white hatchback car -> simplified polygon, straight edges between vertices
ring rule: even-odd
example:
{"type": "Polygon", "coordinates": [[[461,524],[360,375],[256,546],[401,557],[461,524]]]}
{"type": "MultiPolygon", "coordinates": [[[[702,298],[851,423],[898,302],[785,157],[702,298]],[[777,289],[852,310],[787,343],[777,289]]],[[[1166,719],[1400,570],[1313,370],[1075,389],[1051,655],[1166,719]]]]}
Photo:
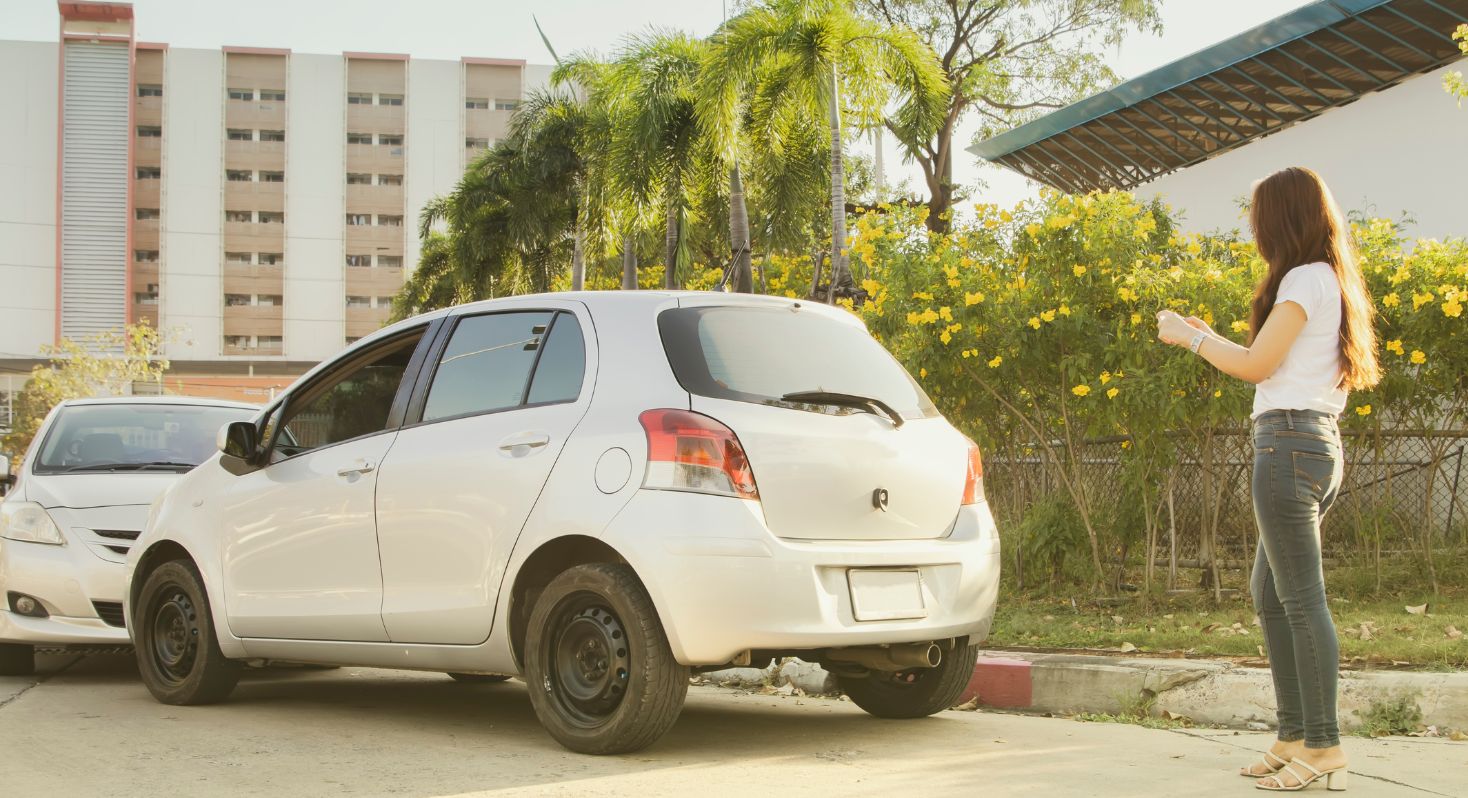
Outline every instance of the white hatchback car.
{"type": "Polygon", "coordinates": [[[128,645],[129,637],[123,626],[124,557],[141,531],[150,503],[180,475],[214,455],[217,431],[228,423],[253,417],[259,407],[210,399],[136,396],[65,401],[54,408],[43,422],[17,474],[16,484],[0,505],[0,589],[5,593],[0,612],[0,675],[31,674],[35,646],[128,645]]]}
{"type": "Polygon", "coordinates": [[[255,421],[221,430],[221,456],[186,476],[159,502],[132,553],[126,608],[143,678],[160,702],[186,704],[222,700],[234,687],[242,658],[445,671],[464,681],[524,674],[538,718],[562,745],[587,753],[627,752],[648,745],[669,729],[681,709],[691,671],[793,655],[826,664],[855,703],[877,716],[918,717],[948,708],[966,687],[995,610],[1000,544],[983,493],[978,449],[939,414],[922,390],[851,314],[815,303],[728,294],[611,292],[546,295],[487,301],[432,313],[387,327],[301,378],[255,421]]]}

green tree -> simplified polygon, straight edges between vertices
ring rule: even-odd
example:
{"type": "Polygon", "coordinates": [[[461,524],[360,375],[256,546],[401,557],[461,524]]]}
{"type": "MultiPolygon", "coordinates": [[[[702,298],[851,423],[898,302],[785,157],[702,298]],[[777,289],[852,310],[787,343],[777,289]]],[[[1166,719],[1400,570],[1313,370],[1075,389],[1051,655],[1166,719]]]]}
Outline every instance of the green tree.
{"type": "MultiPolygon", "coordinates": [[[[1464,99],[1468,99],[1468,82],[1464,78],[1463,73],[1456,70],[1444,75],[1444,88],[1448,93],[1456,98],[1460,107],[1464,99]]],[[[1453,35],[1454,40],[1458,42],[1458,46],[1464,54],[1468,56],[1468,23],[1459,24],[1453,35]]]]}
{"type": "Polygon", "coordinates": [[[949,89],[938,123],[894,117],[885,123],[923,173],[929,195],[928,227],[935,232],[948,231],[956,189],[953,180],[956,129],[971,112],[983,117],[980,136],[986,138],[1115,83],[1118,77],[1104,64],[1101,52],[1120,43],[1130,30],[1161,32],[1156,0],[865,0],[861,0],[862,11],[889,26],[912,29],[938,54],[949,89]]]}

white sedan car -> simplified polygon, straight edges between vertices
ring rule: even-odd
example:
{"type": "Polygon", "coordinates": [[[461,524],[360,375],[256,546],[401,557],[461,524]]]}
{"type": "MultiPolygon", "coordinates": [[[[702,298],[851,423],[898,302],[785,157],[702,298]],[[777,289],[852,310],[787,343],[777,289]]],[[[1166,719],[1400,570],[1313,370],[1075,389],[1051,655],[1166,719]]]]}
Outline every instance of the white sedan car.
{"type": "Polygon", "coordinates": [[[444,671],[466,681],[524,675],[538,717],[557,741],[581,753],[627,752],[650,744],[674,724],[692,671],[793,655],[825,664],[857,705],[882,717],[919,717],[948,708],[966,686],[991,623],[999,580],[999,540],[983,494],[979,453],[853,315],[819,304],[762,297],[698,293],[604,292],[497,299],[420,316],[383,329],[302,377],[255,421],[221,430],[221,456],[188,474],[159,502],[131,553],[126,609],[143,679],[160,702],[192,705],[226,698],[245,658],[444,671]]]}
{"type": "Polygon", "coordinates": [[[0,607],[0,675],[22,675],[32,673],[34,646],[60,647],[90,644],[127,645],[130,639],[123,625],[124,558],[142,528],[150,503],[181,474],[214,455],[217,431],[228,423],[253,417],[258,407],[219,400],[171,397],[122,397],[66,401],[54,408],[41,425],[17,475],[17,481],[0,506],[0,587],[5,601],[0,607]]]}

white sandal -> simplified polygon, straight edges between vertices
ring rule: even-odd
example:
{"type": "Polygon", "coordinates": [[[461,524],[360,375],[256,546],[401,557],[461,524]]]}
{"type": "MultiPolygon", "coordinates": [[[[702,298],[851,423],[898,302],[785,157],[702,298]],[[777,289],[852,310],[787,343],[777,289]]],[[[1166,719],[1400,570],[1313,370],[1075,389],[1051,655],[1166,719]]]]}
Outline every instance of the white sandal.
{"type": "Polygon", "coordinates": [[[1264,751],[1262,764],[1266,767],[1266,773],[1250,773],[1252,766],[1240,768],[1239,775],[1256,779],[1265,778],[1278,772],[1290,763],[1288,761],[1270,751],[1264,751]]]}
{"type": "Polygon", "coordinates": [[[1299,783],[1293,786],[1286,786],[1280,775],[1263,777],[1274,782],[1274,786],[1256,782],[1256,789],[1275,791],[1300,791],[1322,778],[1326,779],[1326,789],[1332,791],[1346,791],[1348,772],[1346,766],[1322,771],[1297,758],[1281,768],[1281,771],[1288,773],[1299,783]],[[1298,765],[1309,771],[1311,775],[1307,778],[1300,775],[1292,766],[1298,765]]]}

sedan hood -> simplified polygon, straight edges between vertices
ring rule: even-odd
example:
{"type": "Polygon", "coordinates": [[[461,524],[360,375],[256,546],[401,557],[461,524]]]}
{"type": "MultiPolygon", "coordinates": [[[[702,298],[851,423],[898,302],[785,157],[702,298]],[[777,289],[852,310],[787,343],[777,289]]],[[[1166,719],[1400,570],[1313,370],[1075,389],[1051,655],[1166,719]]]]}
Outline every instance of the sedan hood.
{"type": "Polygon", "coordinates": [[[50,509],[61,507],[75,509],[136,505],[147,506],[183,474],[169,472],[118,472],[99,474],[28,475],[25,486],[26,498],[50,509]]]}

